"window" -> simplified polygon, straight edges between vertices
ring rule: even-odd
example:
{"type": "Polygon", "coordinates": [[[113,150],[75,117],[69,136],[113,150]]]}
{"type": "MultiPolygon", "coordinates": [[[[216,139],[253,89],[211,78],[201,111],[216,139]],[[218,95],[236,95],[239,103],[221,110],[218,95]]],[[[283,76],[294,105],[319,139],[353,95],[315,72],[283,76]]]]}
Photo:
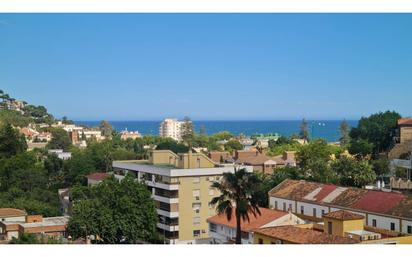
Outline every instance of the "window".
{"type": "Polygon", "coordinates": [[[209,191],[209,196],[213,196],[214,195],[214,191],[215,190],[211,189],[209,191]]]}
{"type": "Polygon", "coordinates": [[[377,224],[376,219],[372,219],[372,225],[373,227],[377,227],[377,224]]]}
{"type": "Polygon", "coordinates": [[[275,201],[275,209],[278,209],[278,203],[279,202],[275,201]]]}
{"type": "Polygon", "coordinates": [[[412,234],[412,226],[408,225],[407,228],[407,232],[408,234],[412,234]]]}
{"type": "Polygon", "coordinates": [[[292,204],[289,204],[289,209],[288,210],[292,211],[292,204]]]}
{"type": "Polygon", "coordinates": [[[395,223],[391,222],[390,224],[390,228],[392,231],[395,230],[395,223]]]}
{"type": "Polygon", "coordinates": [[[304,214],[304,206],[301,206],[300,210],[301,208],[301,214],[304,214]]]}
{"type": "Polygon", "coordinates": [[[200,217],[194,217],[193,220],[193,224],[200,224],[200,217]]]}
{"type": "Polygon", "coordinates": [[[200,168],[201,166],[201,162],[199,158],[197,160],[197,168],[200,168]]]}
{"type": "Polygon", "coordinates": [[[193,190],[193,197],[200,197],[200,190],[193,190]]]}
{"type": "Polygon", "coordinates": [[[201,204],[199,203],[193,203],[192,205],[193,209],[195,212],[196,213],[200,213],[201,204]]]}
{"type": "Polygon", "coordinates": [[[316,208],[313,208],[313,217],[316,217],[317,216],[317,212],[316,208]]]}
{"type": "Polygon", "coordinates": [[[321,210],[322,216],[325,214],[325,210],[321,210]]]}
{"type": "Polygon", "coordinates": [[[263,239],[259,238],[258,240],[258,244],[263,244],[263,239]]]}
{"type": "Polygon", "coordinates": [[[193,179],[193,183],[200,183],[200,177],[194,177],[193,179]]]}
{"type": "Polygon", "coordinates": [[[328,234],[332,234],[332,222],[328,222],[328,234]]]}
{"type": "Polygon", "coordinates": [[[283,211],[286,211],[286,203],[283,203],[283,211]]]}
{"type": "Polygon", "coordinates": [[[200,230],[193,230],[193,236],[195,237],[199,237],[200,235],[200,230]]]}

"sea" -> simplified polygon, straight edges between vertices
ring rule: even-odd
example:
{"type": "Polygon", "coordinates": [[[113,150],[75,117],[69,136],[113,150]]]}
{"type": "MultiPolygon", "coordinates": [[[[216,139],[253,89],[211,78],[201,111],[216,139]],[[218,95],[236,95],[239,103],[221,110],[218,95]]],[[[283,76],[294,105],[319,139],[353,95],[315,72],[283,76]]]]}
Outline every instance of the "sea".
{"type": "MultiPolygon", "coordinates": [[[[235,120],[227,121],[197,120],[193,122],[195,131],[198,132],[202,125],[205,129],[206,134],[210,135],[222,131],[228,131],[235,135],[243,134],[249,136],[256,134],[278,133],[279,135],[288,136],[299,133],[301,120],[261,120],[257,121],[249,120],[233,121],[235,120]]],[[[311,138],[322,138],[330,142],[336,142],[340,139],[339,126],[342,120],[308,120],[308,127],[311,138]]],[[[119,132],[127,129],[129,131],[137,131],[143,135],[158,135],[161,121],[109,121],[115,130],[119,132]]],[[[85,125],[89,127],[94,127],[99,125],[100,121],[75,121],[76,124],[81,125],[85,125]]],[[[358,122],[357,120],[347,120],[350,127],[356,127],[358,122]]]]}

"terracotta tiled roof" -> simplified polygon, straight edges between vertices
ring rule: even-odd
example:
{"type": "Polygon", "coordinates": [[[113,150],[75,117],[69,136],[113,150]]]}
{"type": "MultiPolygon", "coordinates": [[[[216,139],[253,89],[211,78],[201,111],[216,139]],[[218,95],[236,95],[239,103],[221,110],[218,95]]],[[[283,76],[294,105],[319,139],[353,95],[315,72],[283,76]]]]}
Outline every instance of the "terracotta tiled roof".
{"type": "Polygon", "coordinates": [[[23,210],[11,208],[0,208],[0,217],[7,218],[5,217],[10,217],[25,216],[28,214],[23,210]]]}
{"type": "Polygon", "coordinates": [[[343,210],[338,210],[340,211],[336,211],[325,214],[323,217],[340,220],[354,220],[363,219],[364,217],[365,216],[361,215],[351,212],[343,210]]]}
{"type": "Polygon", "coordinates": [[[301,201],[329,203],[334,206],[340,206],[357,210],[390,215],[408,218],[412,218],[412,198],[400,193],[371,190],[347,187],[338,187],[331,185],[311,182],[300,180],[293,180],[287,179],[269,192],[269,196],[301,201]]]}
{"type": "Polygon", "coordinates": [[[358,243],[358,241],[354,239],[333,235],[331,235],[315,230],[308,228],[304,228],[292,226],[281,226],[275,227],[262,228],[254,230],[254,232],[260,234],[276,239],[281,240],[292,243],[301,244],[351,244],[358,243]]]}
{"type": "Polygon", "coordinates": [[[280,184],[269,192],[270,197],[271,196],[283,198],[290,199],[302,200],[305,196],[321,186],[323,184],[299,180],[293,180],[287,179],[280,184]]]}
{"type": "MultiPolygon", "coordinates": [[[[242,231],[248,232],[261,227],[279,218],[290,214],[286,212],[276,210],[272,210],[267,208],[259,208],[261,215],[257,214],[256,218],[252,213],[249,213],[249,221],[245,220],[241,220],[242,231]]],[[[233,211],[231,220],[229,222],[225,214],[216,215],[211,217],[207,219],[208,222],[216,224],[224,225],[232,228],[236,228],[236,223],[235,212],[233,211]]]]}
{"type": "Polygon", "coordinates": [[[97,173],[92,173],[86,176],[89,179],[100,181],[98,180],[104,180],[106,178],[111,176],[111,174],[107,173],[99,172],[95,172],[97,173]]]}
{"type": "Polygon", "coordinates": [[[318,202],[322,201],[322,199],[323,199],[338,187],[334,185],[324,185],[321,189],[319,193],[315,195],[314,199],[318,202]]]}
{"type": "Polygon", "coordinates": [[[398,125],[412,125],[412,118],[402,118],[398,120],[398,125]]]}
{"type": "Polygon", "coordinates": [[[412,198],[410,197],[403,199],[398,205],[388,212],[388,214],[396,216],[400,216],[412,218],[412,198]]]}
{"type": "Polygon", "coordinates": [[[349,207],[351,206],[359,200],[363,195],[367,193],[367,190],[361,189],[355,188],[357,189],[351,188],[346,188],[348,189],[344,191],[340,194],[331,202],[332,204],[341,206],[345,207],[349,207]]]}
{"type": "Polygon", "coordinates": [[[355,203],[350,207],[354,208],[372,212],[381,213],[388,213],[392,209],[398,205],[402,200],[406,198],[406,196],[402,194],[398,193],[389,192],[375,191],[370,190],[365,194],[355,203]]]}

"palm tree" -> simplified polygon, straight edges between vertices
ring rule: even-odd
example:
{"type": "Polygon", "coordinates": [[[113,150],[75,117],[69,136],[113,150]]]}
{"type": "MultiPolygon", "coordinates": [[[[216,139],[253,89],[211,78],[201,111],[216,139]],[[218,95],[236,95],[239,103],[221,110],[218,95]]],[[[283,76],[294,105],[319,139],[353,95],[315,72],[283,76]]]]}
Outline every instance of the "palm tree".
{"type": "Polygon", "coordinates": [[[236,244],[241,244],[241,218],[244,222],[246,219],[249,223],[249,214],[252,213],[255,217],[261,214],[259,209],[257,195],[257,190],[260,180],[255,174],[247,172],[245,168],[239,170],[235,170],[235,173],[224,173],[222,179],[213,183],[211,187],[220,191],[221,195],[213,198],[210,203],[213,206],[217,205],[216,210],[218,214],[226,214],[227,219],[230,221],[234,212],[236,220],[236,244]]]}

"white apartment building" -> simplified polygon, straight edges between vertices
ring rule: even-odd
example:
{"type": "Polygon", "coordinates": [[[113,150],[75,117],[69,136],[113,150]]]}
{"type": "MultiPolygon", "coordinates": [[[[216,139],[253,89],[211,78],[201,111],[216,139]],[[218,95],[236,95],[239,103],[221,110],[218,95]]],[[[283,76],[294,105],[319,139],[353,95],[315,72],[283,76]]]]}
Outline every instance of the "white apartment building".
{"type": "Polygon", "coordinates": [[[159,135],[162,137],[169,137],[174,139],[178,141],[182,139],[182,127],[184,123],[184,121],[178,121],[177,119],[167,118],[162,122],[161,122],[159,130],[159,135]]]}

